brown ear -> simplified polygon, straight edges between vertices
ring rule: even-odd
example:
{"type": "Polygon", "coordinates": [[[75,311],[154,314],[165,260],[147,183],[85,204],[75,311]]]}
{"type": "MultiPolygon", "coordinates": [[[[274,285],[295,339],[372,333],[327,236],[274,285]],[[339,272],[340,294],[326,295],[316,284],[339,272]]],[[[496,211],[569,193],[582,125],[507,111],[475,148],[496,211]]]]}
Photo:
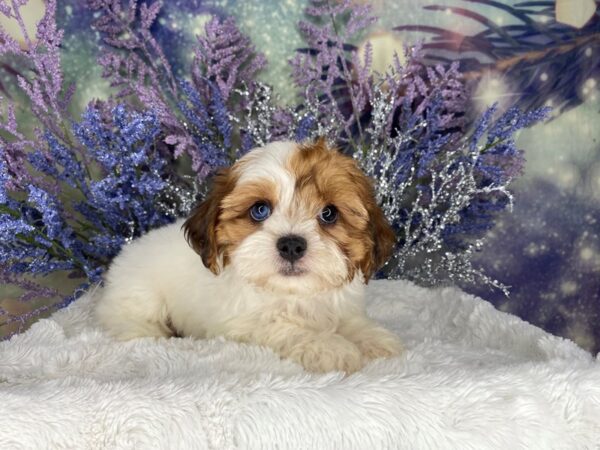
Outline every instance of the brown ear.
{"type": "Polygon", "coordinates": [[[221,203],[224,197],[232,191],[235,184],[235,180],[233,180],[230,169],[220,169],[213,178],[213,184],[212,188],[205,199],[194,210],[190,216],[183,225],[185,237],[192,248],[200,255],[204,265],[215,274],[218,274],[220,270],[218,262],[220,247],[217,237],[216,229],[219,221],[219,217],[221,209],[221,203]]]}
{"type": "Polygon", "coordinates": [[[369,215],[369,226],[373,245],[370,254],[361,262],[361,269],[365,277],[365,282],[368,282],[369,278],[387,261],[392,254],[396,240],[396,236],[384,215],[380,207],[373,201],[368,207],[369,215]]]}

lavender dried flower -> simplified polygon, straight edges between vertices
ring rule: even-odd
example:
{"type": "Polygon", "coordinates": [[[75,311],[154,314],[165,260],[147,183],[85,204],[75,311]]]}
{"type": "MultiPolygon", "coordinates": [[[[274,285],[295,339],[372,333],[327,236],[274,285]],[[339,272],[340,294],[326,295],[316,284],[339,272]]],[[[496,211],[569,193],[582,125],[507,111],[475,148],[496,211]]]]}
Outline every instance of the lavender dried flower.
{"type": "Polygon", "coordinates": [[[523,158],[513,139],[515,132],[545,117],[545,109],[523,114],[514,108],[499,116],[492,107],[471,130],[464,121],[466,95],[458,65],[427,67],[421,63],[420,48],[407,49],[404,66],[397,56],[386,74],[371,74],[371,47],[367,45],[361,59],[351,40],[375,21],[368,8],[343,1],[314,0],[306,11],[312,19],[299,24],[307,44],[290,62],[301,103],[288,108],[280,107],[271,87],[257,81],[256,75],[267,63],[230,19],[211,19],[198,39],[189,79],[176,79],[151,29],[160,11],[160,2],[138,4],[135,0],[87,0],[106,48],[99,61],[117,93],[109,102],[92,102],[78,121],[67,112],[74,86],[64,87],[59,55],[62,32],[54,25],[55,1],[50,0],[35,37],[28,36],[20,15],[21,1],[0,2],[0,13],[16,19],[24,36],[24,47],[0,29],[0,56],[19,59],[28,70],[15,71],[18,87],[26,96],[39,127],[30,137],[18,126],[13,103],[3,100],[0,126],[0,281],[20,287],[22,301],[45,299],[49,302],[23,315],[12,315],[1,309],[2,325],[19,322],[19,331],[34,316],[68,304],[92,284],[100,281],[103,270],[126,242],[189,211],[207,176],[219,166],[228,165],[252,147],[281,139],[305,140],[324,135],[354,157],[375,182],[377,198],[398,235],[395,255],[378,276],[408,278],[424,284],[438,284],[448,281],[486,284],[506,291],[506,287],[473,266],[471,257],[484,244],[484,237],[500,212],[512,205],[508,184],[521,173],[523,158]],[[74,294],[44,287],[42,276],[59,272],[81,281],[74,294]],[[178,166],[188,162],[194,176],[185,175],[178,166]]]}
{"type": "MultiPolygon", "coordinates": [[[[207,176],[217,167],[230,164],[238,153],[231,147],[236,138],[233,134],[232,118],[238,116],[245,107],[244,98],[235,93],[243,87],[253,94],[256,76],[266,63],[264,56],[256,51],[249,38],[241,33],[232,19],[213,18],[206,23],[204,36],[199,36],[195,48],[190,80],[175,80],[166,58],[150,31],[150,27],[160,11],[160,5],[157,1],[149,7],[131,1],[124,7],[122,0],[93,0],[88,2],[89,7],[99,15],[94,25],[102,34],[107,47],[100,61],[104,68],[104,76],[110,79],[113,86],[120,88],[118,98],[132,97],[141,102],[145,109],[154,111],[160,120],[164,135],[165,151],[170,151],[176,159],[186,155],[191,159],[191,168],[197,175],[197,180],[201,185],[207,176]]],[[[184,186],[190,183],[182,181],[180,185],[184,186]]]]}
{"type": "MultiPolygon", "coordinates": [[[[266,66],[266,59],[262,53],[258,53],[248,37],[242,34],[231,17],[221,21],[218,17],[214,17],[205,24],[205,35],[198,37],[198,44],[195,49],[195,56],[192,71],[193,79],[197,85],[202,85],[204,80],[208,80],[216,85],[219,90],[222,101],[228,103],[235,91],[245,83],[252,93],[255,77],[266,66]]],[[[210,91],[204,94],[210,95],[210,91]]]]}
{"type": "Polygon", "coordinates": [[[164,169],[168,162],[157,152],[156,143],[160,130],[159,122],[154,114],[129,112],[122,106],[116,106],[108,123],[99,110],[89,107],[81,121],[73,125],[74,141],[87,151],[97,177],[90,177],[87,169],[72,147],[68,147],[50,132],[45,132],[45,140],[29,151],[29,158],[35,173],[53,178],[55,182],[50,189],[43,184],[29,184],[26,198],[10,188],[11,172],[4,164],[0,165],[0,237],[0,269],[5,279],[24,284],[19,278],[59,272],[66,272],[85,279],[85,285],[98,282],[104,268],[126,242],[150,229],[173,221],[178,213],[163,207],[163,195],[170,195],[169,180],[164,169]]]}

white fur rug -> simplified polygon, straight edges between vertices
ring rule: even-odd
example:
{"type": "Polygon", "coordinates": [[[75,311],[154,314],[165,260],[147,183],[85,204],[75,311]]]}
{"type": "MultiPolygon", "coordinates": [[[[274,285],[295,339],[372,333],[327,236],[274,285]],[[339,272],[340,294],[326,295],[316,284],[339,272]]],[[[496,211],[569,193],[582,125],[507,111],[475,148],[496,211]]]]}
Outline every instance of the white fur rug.
{"type": "Polygon", "coordinates": [[[0,449],[84,449],[89,448],[174,449],[229,448],[358,449],[416,449],[435,448],[464,449],[597,449],[600,444],[600,362],[571,342],[553,337],[513,316],[496,311],[490,304],[454,289],[427,290],[405,282],[378,281],[370,284],[369,314],[401,335],[408,351],[400,358],[376,361],[349,378],[337,373],[322,375],[310,374],[266,349],[220,340],[144,339],[123,343],[110,341],[90,323],[90,294],[8,342],[0,343],[0,449]]]}

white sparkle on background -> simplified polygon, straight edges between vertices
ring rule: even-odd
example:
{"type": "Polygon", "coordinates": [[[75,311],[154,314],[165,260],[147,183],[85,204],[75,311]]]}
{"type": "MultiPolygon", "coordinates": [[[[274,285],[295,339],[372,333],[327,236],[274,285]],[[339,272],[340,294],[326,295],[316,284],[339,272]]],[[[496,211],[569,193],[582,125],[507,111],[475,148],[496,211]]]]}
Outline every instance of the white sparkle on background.
{"type": "Polygon", "coordinates": [[[497,104],[499,109],[503,110],[509,105],[513,103],[515,97],[521,95],[517,92],[512,91],[508,79],[502,74],[491,71],[486,71],[479,81],[472,97],[473,103],[478,112],[482,112],[486,110],[495,103],[497,104]]]}

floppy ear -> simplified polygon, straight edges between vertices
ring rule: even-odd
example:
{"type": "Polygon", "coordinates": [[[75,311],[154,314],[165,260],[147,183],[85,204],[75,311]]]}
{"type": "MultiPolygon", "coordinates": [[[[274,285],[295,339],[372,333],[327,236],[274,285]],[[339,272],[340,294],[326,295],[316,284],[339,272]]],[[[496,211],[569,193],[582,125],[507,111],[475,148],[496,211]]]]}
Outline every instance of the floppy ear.
{"type": "Polygon", "coordinates": [[[216,275],[219,273],[220,269],[218,262],[219,254],[221,249],[217,238],[216,229],[219,221],[219,217],[221,209],[221,203],[224,197],[232,191],[235,183],[231,176],[231,169],[220,169],[213,178],[213,185],[211,190],[201,204],[196,207],[190,216],[183,225],[185,237],[192,248],[200,255],[204,265],[216,275]]]}
{"type": "Polygon", "coordinates": [[[373,243],[371,251],[367,255],[361,263],[361,269],[365,277],[365,282],[367,282],[374,272],[381,268],[392,254],[396,241],[396,237],[395,233],[385,217],[380,207],[372,200],[367,208],[369,213],[369,226],[371,237],[373,243]]]}

